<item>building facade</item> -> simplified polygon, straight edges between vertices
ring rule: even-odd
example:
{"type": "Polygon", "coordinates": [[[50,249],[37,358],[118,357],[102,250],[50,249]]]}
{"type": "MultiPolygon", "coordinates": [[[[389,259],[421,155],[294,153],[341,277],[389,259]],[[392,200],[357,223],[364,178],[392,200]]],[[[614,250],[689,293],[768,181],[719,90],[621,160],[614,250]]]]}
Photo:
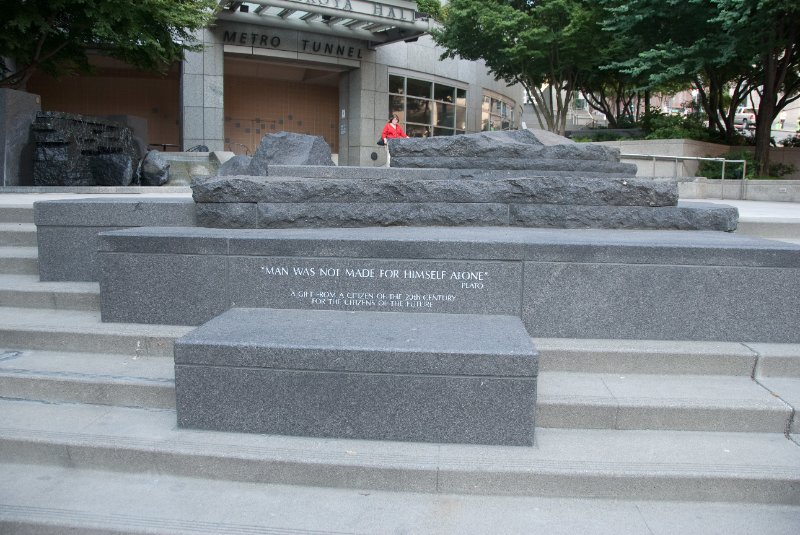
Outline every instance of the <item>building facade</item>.
{"type": "Polygon", "coordinates": [[[268,0],[252,2],[222,2],[215,23],[201,32],[202,51],[190,53],[164,77],[139,72],[106,58],[97,57],[93,75],[53,81],[40,76],[31,80],[27,89],[42,96],[42,109],[92,115],[130,115],[147,119],[147,143],[163,150],[185,150],[199,146],[251,155],[265,134],[287,131],[323,136],[342,165],[383,165],[385,154],[375,145],[390,112],[398,114],[405,129],[412,136],[453,135],[481,130],[519,128],[522,108],[522,88],[494,80],[482,63],[455,59],[440,60],[441,52],[427,34],[435,23],[416,11],[416,3],[404,0],[268,0]]]}

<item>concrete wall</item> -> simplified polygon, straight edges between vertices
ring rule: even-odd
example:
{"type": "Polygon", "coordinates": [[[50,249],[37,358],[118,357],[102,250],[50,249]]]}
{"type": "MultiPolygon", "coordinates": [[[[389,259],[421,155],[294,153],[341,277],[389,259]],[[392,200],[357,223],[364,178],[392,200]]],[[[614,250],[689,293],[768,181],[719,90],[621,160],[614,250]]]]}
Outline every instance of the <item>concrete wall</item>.
{"type": "MultiPolygon", "coordinates": [[[[599,142],[595,144],[616,147],[624,154],[640,154],[666,156],[703,157],[720,157],[731,150],[739,149],[752,151],[754,147],[731,147],[724,145],[684,139],[675,140],[623,140],[603,142],[599,142]]],[[[695,176],[699,165],[698,161],[686,161],[682,162],[668,161],[655,161],[644,159],[622,158],[623,162],[636,164],[639,170],[636,176],[695,176]]],[[[798,169],[794,172],[784,176],[782,180],[800,180],[800,148],[771,147],[770,152],[770,162],[793,165],[798,169]]]]}

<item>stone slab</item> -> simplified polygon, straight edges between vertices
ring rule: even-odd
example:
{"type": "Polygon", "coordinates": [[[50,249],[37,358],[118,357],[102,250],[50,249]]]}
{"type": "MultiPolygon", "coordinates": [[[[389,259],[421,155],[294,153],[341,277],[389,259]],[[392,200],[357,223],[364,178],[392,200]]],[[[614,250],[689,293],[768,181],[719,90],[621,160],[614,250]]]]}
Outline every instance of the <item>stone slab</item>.
{"type": "Polygon", "coordinates": [[[258,202],[283,203],[491,203],[623,206],[674,206],[678,200],[677,181],[628,178],[520,177],[516,178],[472,179],[418,179],[407,177],[366,180],[359,178],[330,178],[326,180],[298,177],[219,176],[193,183],[193,199],[199,203],[237,203],[258,202]]]}
{"type": "MultiPolygon", "coordinates": [[[[395,226],[412,225],[419,227],[436,226],[503,226],[508,224],[509,206],[501,203],[438,203],[432,202],[400,203],[383,203],[378,202],[370,204],[354,203],[310,203],[306,204],[270,203],[258,203],[258,228],[302,228],[395,226]]],[[[212,222],[204,217],[198,221],[204,226],[212,222]]],[[[226,219],[218,222],[227,228],[226,219]]]]}
{"type": "Polygon", "coordinates": [[[516,226],[540,228],[597,228],[620,229],[701,230],[710,230],[732,232],[737,229],[738,211],[735,207],[728,207],[707,203],[684,203],[677,206],[644,207],[640,206],[592,206],[545,204],[509,204],[509,224],[516,226]]]}
{"type": "Polygon", "coordinates": [[[37,227],[37,234],[40,280],[45,281],[97,281],[97,252],[99,245],[98,233],[105,231],[144,226],[193,226],[196,220],[194,203],[190,199],[176,198],[138,198],[134,195],[120,198],[72,199],[41,201],[34,203],[34,220],[37,227]]]}
{"type": "Polygon", "coordinates": [[[736,208],[702,203],[684,203],[679,207],[593,206],[531,204],[476,203],[324,203],[197,203],[197,218],[200,226],[221,228],[263,228],[267,229],[300,228],[409,226],[419,227],[438,226],[478,227],[487,226],[513,226],[539,228],[578,228],[708,230],[731,232],[737,229],[738,212],[736,208]]]}
{"type": "Polygon", "coordinates": [[[396,156],[392,155],[391,163],[392,167],[407,168],[428,168],[469,169],[504,169],[527,170],[534,172],[543,171],[568,171],[573,173],[623,173],[634,177],[637,171],[635,164],[590,160],[566,160],[542,158],[505,158],[501,160],[491,160],[479,157],[460,156],[456,157],[430,157],[396,156]]]}
{"type": "Polygon", "coordinates": [[[175,342],[175,371],[178,426],[214,430],[340,438],[526,446],[533,445],[537,358],[533,345],[519,318],[504,316],[435,314],[424,317],[415,314],[263,309],[231,309],[175,342]]]}
{"type": "Polygon", "coordinates": [[[253,307],[461,313],[498,313],[518,315],[534,337],[600,338],[795,343],[800,341],[800,245],[715,232],[560,230],[493,228],[406,228],[253,230],[151,227],[103,233],[100,253],[102,321],[197,325],[242,302],[253,307]],[[445,297],[425,300],[426,294],[445,297]]]}
{"type": "MultiPolygon", "coordinates": [[[[342,166],[305,166],[271,165],[267,176],[288,177],[322,178],[383,179],[468,179],[472,178],[493,179],[544,176],[566,176],[579,179],[586,177],[608,177],[629,178],[633,177],[630,172],[613,173],[605,172],[586,172],[576,176],[575,172],[567,171],[539,170],[533,171],[522,169],[455,169],[433,168],[362,167],[342,166]]],[[[666,180],[676,180],[672,177],[662,177],[666,180]]],[[[241,175],[246,173],[227,173],[233,175],[241,175]]]]}

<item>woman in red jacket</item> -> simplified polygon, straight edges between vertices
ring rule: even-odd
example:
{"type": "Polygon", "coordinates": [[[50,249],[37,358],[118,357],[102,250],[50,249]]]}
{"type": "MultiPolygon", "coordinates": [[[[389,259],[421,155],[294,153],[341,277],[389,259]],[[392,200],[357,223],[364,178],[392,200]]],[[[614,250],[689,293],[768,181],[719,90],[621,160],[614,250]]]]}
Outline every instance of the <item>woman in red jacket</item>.
{"type": "Polygon", "coordinates": [[[399,123],[399,117],[395,114],[391,114],[387,123],[383,129],[381,136],[385,144],[387,161],[386,166],[390,167],[390,156],[388,139],[404,138],[408,137],[403,130],[399,123]]]}

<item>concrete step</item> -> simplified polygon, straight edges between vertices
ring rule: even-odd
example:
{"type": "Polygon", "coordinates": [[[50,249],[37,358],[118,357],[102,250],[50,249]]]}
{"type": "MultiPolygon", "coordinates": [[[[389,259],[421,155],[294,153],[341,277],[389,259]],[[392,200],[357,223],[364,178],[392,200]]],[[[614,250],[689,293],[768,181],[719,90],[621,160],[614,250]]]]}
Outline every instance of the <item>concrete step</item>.
{"type": "Polygon", "coordinates": [[[739,221],[736,232],[742,234],[780,240],[788,240],[793,241],[800,240],[800,216],[796,219],[780,218],[757,218],[743,219],[739,221]]]}
{"type": "Polygon", "coordinates": [[[28,205],[12,204],[4,203],[0,202],[0,223],[34,223],[34,214],[32,204],[28,205]]]}
{"type": "Polygon", "coordinates": [[[38,278],[38,251],[36,247],[8,246],[0,246],[0,274],[17,274],[36,275],[38,278]]]}
{"type": "Polygon", "coordinates": [[[787,377],[800,378],[800,347],[796,344],[748,344],[750,348],[759,354],[758,364],[756,368],[756,377],[787,377]]]}
{"type": "Polygon", "coordinates": [[[5,306],[27,308],[50,309],[62,309],[96,311],[100,309],[100,301],[99,284],[95,282],[40,282],[37,275],[0,275],[0,301],[5,306]]]}
{"type": "Polygon", "coordinates": [[[36,227],[33,223],[22,223],[12,222],[10,223],[0,223],[0,246],[16,246],[33,247],[37,246],[36,227]]]}
{"type": "MultiPolygon", "coordinates": [[[[790,429],[795,407],[800,408],[800,404],[792,405],[748,377],[708,376],[589,374],[545,372],[539,376],[537,406],[537,426],[544,427],[587,429],[620,429],[702,431],[770,432],[785,433],[790,429]]],[[[796,401],[800,398],[800,388],[786,391],[787,398],[796,401]]]]}
{"type": "Polygon", "coordinates": [[[110,405],[175,409],[174,367],[172,358],[93,353],[78,353],[0,348],[0,397],[55,402],[73,402],[110,405]]]}
{"type": "Polygon", "coordinates": [[[800,409],[800,378],[765,377],[757,379],[760,384],[776,397],[780,399],[788,405],[793,408],[793,414],[788,433],[793,434],[800,434],[800,414],[797,413],[800,409]]]}
{"type": "MultiPolygon", "coordinates": [[[[800,407],[800,381],[776,384],[771,388],[744,377],[698,376],[673,376],[588,374],[545,372],[539,377],[536,421],[538,427],[592,429],[654,429],[785,433],[793,424],[794,407],[800,407]]],[[[171,358],[89,353],[76,353],[0,348],[0,397],[32,400],[175,409],[173,362],[171,358]]]]}
{"type": "Polygon", "coordinates": [[[51,310],[24,308],[0,307],[0,347],[74,352],[107,353],[134,356],[172,356],[173,343],[175,339],[190,331],[192,327],[114,323],[110,324],[100,322],[100,314],[96,311],[62,310],[51,310]]]}
{"type": "Polygon", "coordinates": [[[151,473],[131,474],[24,464],[0,464],[0,477],[7,492],[0,491],[0,530],[4,533],[36,533],[42,535],[60,535],[66,532],[169,535],[182,534],[293,534],[298,535],[360,533],[485,535],[491,533],[522,535],[545,533],[552,535],[669,535],[680,534],[773,535],[794,535],[800,522],[800,506],[720,503],[589,500],[557,498],[438,494],[242,483],[191,478],[151,473]]]}
{"type": "Polygon", "coordinates": [[[177,429],[175,411],[78,404],[55,404],[16,400],[0,400],[0,462],[44,465],[134,473],[139,472],[218,480],[411,492],[639,500],[729,501],[800,505],[800,446],[780,433],[728,433],[710,432],[537,429],[536,447],[475,446],[322,439],[213,432],[177,429]]]}
{"type": "MultiPolygon", "coordinates": [[[[752,376],[759,354],[756,350],[745,344],[729,342],[666,341],[656,340],[613,340],[550,338],[532,338],[540,356],[540,371],[549,371],[636,374],[678,375],[682,374],[711,375],[752,376]]],[[[800,355],[800,345],[784,344],[787,350],[800,355]]],[[[778,344],[763,344],[764,349],[778,344]]]]}

